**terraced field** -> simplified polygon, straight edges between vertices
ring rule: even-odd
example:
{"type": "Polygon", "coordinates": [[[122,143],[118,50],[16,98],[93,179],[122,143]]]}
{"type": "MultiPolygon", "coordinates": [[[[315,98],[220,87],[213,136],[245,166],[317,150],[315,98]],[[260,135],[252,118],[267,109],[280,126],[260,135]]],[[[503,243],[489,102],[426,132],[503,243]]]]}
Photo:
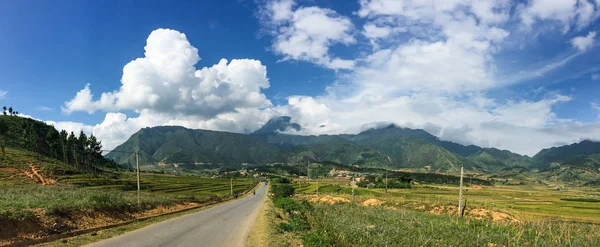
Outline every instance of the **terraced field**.
{"type": "MultiPolygon", "coordinates": [[[[187,198],[200,200],[212,197],[222,197],[230,195],[231,189],[231,180],[224,178],[213,178],[193,176],[174,176],[151,174],[142,174],[140,181],[141,192],[144,196],[157,195],[164,195],[176,198],[187,198]]],[[[58,179],[58,183],[71,184],[80,187],[86,187],[90,189],[104,190],[113,189],[127,192],[136,191],[137,189],[135,174],[131,173],[100,177],[78,176],[65,176],[58,179]]],[[[251,179],[233,179],[233,192],[238,193],[242,192],[250,188],[255,182],[251,179]]]]}

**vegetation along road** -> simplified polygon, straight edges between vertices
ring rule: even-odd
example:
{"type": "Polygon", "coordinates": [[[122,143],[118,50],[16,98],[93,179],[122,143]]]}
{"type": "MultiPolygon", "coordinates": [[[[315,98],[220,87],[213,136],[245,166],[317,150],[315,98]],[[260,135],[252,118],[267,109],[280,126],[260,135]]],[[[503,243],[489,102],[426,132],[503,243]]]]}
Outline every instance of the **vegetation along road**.
{"type": "Polygon", "coordinates": [[[261,186],[256,191],[256,195],[250,195],[244,198],[220,205],[203,211],[173,219],[156,224],[110,239],[95,243],[89,246],[192,246],[244,246],[249,233],[256,218],[259,210],[265,199],[267,186],[261,186]]]}

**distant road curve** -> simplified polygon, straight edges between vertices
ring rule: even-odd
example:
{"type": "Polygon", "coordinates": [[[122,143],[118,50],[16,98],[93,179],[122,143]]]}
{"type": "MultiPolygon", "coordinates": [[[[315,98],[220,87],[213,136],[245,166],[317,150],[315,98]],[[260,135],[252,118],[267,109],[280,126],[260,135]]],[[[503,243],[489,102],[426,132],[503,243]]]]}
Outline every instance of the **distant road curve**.
{"type": "Polygon", "coordinates": [[[253,224],[264,201],[266,196],[266,186],[262,185],[256,191],[256,195],[248,195],[247,197],[220,205],[198,212],[164,221],[112,238],[88,245],[92,247],[139,246],[229,246],[233,247],[246,245],[246,241],[253,224]]]}

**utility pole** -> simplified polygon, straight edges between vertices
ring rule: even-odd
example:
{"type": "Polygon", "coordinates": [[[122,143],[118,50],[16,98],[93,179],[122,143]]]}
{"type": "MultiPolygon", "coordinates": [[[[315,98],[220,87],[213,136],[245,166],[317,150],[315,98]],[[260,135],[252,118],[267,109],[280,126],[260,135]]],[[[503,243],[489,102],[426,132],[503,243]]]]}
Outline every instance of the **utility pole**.
{"type": "Polygon", "coordinates": [[[141,205],[140,196],[140,179],[139,162],[139,153],[137,150],[135,154],[136,156],[136,161],[137,179],[137,199],[138,207],[142,206],[141,205]]]}
{"type": "Polygon", "coordinates": [[[317,187],[316,185],[317,189],[316,187],[316,193],[318,197],[319,195],[319,185],[318,174],[317,176],[317,184],[316,182],[317,187]]]}
{"type": "Polygon", "coordinates": [[[464,174],[463,166],[461,166],[461,174],[460,178],[459,193],[459,202],[458,211],[459,217],[461,216],[462,208],[462,195],[463,177],[463,172],[464,174]]]}
{"type": "Polygon", "coordinates": [[[385,190],[385,194],[387,197],[388,183],[388,169],[386,169],[386,173],[385,186],[386,184],[385,190]]]}
{"type": "MultiPolygon", "coordinates": [[[[386,184],[385,190],[385,194],[387,197],[388,183],[388,175],[389,165],[387,169],[386,167],[386,175],[385,186],[386,184]]],[[[389,156],[387,156],[387,158],[391,165],[392,164],[393,164],[389,156]]]]}
{"type": "Polygon", "coordinates": [[[233,178],[231,178],[230,183],[231,196],[233,196],[233,183],[232,185],[233,178]]]}

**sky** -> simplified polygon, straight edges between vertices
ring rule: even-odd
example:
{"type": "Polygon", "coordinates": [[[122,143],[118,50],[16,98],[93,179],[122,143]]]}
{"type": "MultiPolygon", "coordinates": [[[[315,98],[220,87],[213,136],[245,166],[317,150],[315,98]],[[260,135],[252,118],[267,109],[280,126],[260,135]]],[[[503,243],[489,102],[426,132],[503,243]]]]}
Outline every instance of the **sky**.
{"type": "Polygon", "coordinates": [[[422,128],[444,140],[503,149],[530,156],[545,148],[577,142],[585,139],[600,140],[600,63],[599,32],[600,0],[531,0],[527,1],[451,0],[440,1],[394,0],[230,0],[208,1],[24,1],[0,1],[0,105],[11,106],[25,116],[41,120],[65,130],[93,134],[101,140],[105,149],[113,149],[141,128],[164,125],[180,125],[190,128],[249,133],[259,128],[272,117],[286,115],[303,127],[300,131],[289,133],[306,135],[352,133],[389,123],[412,128],[422,128]]]}

